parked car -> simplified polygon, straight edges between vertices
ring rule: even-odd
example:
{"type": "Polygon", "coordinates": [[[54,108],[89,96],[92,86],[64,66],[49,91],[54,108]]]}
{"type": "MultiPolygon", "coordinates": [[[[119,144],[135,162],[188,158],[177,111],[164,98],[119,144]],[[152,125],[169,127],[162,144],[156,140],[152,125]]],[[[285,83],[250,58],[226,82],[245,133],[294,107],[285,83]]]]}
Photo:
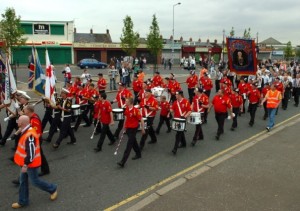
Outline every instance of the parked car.
{"type": "Polygon", "coordinates": [[[103,68],[101,69],[107,68],[108,65],[105,63],[104,63],[92,58],[86,58],[81,60],[80,60],[77,65],[79,67],[82,69],[87,68],[99,68],[97,69],[103,68]]]}

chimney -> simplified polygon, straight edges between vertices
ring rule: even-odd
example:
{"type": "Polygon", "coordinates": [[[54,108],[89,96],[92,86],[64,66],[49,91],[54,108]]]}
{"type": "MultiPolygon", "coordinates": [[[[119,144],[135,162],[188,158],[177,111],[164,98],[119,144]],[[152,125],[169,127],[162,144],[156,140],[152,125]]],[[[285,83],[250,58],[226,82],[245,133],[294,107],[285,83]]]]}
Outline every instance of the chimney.
{"type": "Polygon", "coordinates": [[[106,34],[109,34],[109,29],[106,29],[106,34]]]}
{"type": "Polygon", "coordinates": [[[190,37],[189,41],[192,42],[192,38],[190,37]]]}
{"type": "Polygon", "coordinates": [[[183,42],[183,37],[181,35],[180,40],[180,42],[183,42]]]}
{"type": "Polygon", "coordinates": [[[217,39],[216,40],[215,38],[214,43],[217,44],[217,39]]]}
{"type": "Polygon", "coordinates": [[[171,34],[170,39],[171,40],[173,40],[173,36],[171,34]]]}
{"type": "Polygon", "coordinates": [[[74,27],[74,28],[74,32],[76,35],[77,31],[76,27],[74,27]]]}
{"type": "Polygon", "coordinates": [[[210,42],[208,38],[207,41],[208,44],[210,42]]]}
{"type": "Polygon", "coordinates": [[[201,39],[199,37],[198,42],[201,42],[201,39]]]}
{"type": "Polygon", "coordinates": [[[90,34],[93,34],[93,29],[91,27],[90,32],[90,34]]]}

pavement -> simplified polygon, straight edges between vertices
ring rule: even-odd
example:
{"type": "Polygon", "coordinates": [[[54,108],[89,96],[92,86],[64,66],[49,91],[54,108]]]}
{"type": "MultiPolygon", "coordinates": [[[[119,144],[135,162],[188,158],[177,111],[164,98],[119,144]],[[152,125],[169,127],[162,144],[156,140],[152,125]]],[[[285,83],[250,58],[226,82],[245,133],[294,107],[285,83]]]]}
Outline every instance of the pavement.
{"type": "Polygon", "coordinates": [[[299,153],[300,143],[298,137],[299,133],[300,119],[298,114],[297,117],[283,123],[270,132],[263,132],[258,135],[248,139],[243,145],[235,149],[224,154],[215,160],[206,162],[199,168],[181,177],[150,195],[126,210],[158,211],[161,210],[181,210],[216,210],[214,211],[223,210],[237,211],[246,210],[278,210],[293,211],[300,210],[300,184],[299,179],[300,171],[299,167],[300,159],[299,153]]]}

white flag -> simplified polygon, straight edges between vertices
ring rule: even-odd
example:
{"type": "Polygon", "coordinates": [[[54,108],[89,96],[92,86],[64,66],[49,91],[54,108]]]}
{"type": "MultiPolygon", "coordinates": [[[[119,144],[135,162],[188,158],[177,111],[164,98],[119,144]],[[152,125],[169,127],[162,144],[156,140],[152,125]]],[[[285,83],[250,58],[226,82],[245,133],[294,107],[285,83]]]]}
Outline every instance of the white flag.
{"type": "Polygon", "coordinates": [[[54,92],[55,88],[55,78],[53,70],[53,66],[51,65],[48,53],[48,50],[46,50],[46,74],[45,91],[45,96],[50,99],[54,104],[55,102],[54,92]]]}

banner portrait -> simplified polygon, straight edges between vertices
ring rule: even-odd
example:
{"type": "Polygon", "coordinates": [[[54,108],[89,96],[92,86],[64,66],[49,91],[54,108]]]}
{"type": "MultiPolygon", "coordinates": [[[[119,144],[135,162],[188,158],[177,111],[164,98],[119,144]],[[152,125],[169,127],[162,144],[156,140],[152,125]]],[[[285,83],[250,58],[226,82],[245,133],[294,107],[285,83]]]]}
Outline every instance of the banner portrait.
{"type": "Polygon", "coordinates": [[[250,39],[246,39],[238,38],[227,37],[226,40],[228,52],[228,56],[229,68],[231,72],[235,72],[238,75],[256,75],[257,67],[257,61],[255,44],[254,40],[250,39]]]}

